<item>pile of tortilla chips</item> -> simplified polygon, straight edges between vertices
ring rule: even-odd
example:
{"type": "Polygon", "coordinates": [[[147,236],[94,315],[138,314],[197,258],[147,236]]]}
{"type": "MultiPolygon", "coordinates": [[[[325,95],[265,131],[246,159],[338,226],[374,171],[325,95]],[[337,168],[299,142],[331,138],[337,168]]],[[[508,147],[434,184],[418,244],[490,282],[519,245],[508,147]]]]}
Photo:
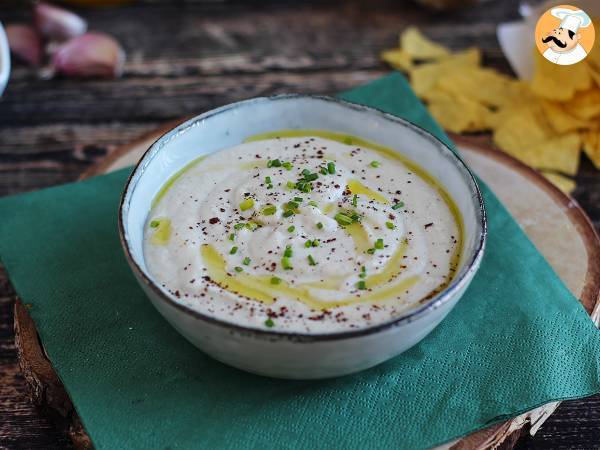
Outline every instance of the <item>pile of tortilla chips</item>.
{"type": "Polygon", "coordinates": [[[569,176],[576,175],[582,148],[598,169],[600,166],[600,44],[596,46],[584,61],[571,66],[561,66],[550,63],[535,50],[536,64],[535,73],[531,82],[520,81],[489,68],[482,67],[480,50],[473,48],[454,53],[424,37],[417,29],[410,27],[400,35],[400,48],[382,52],[382,58],[394,67],[409,74],[411,84],[416,94],[426,102],[431,113],[444,128],[454,133],[492,131],[495,144],[501,149],[517,158],[526,164],[539,170],[564,191],[570,192],[576,186],[569,176]]]}

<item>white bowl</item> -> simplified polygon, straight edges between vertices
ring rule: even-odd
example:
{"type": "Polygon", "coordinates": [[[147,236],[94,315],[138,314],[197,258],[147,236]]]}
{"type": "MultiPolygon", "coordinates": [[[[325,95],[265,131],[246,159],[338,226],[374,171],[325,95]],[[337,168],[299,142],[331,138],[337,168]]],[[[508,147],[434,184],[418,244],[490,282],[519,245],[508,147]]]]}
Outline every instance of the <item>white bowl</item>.
{"type": "Polygon", "coordinates": [[[196,346],[216,359],[235,367],[258,374],[280,378],[313,379],[339,376],[367,369],[400,354],[420,341],[440,323],[462,296],[479,267],[483,254],[486,235],[486,217],[481,195],[473,175],[461,160],[442,142],[414,124],[380,111],[331,98],[299,95],[282,95],[244,101],[213,110],[185,122],[164,135],[153,144],[138,163],[128,181],[120,204],[119,219],[120,235],[127,259],[138,281],[158,311],[184,336],[196,346]],[[381,324],[356,330],[323,334],[302,334],[247,327],[219,320],[188,308],[162,288],[147,270],[143,250],[143,229],[154,197],[169,177],[196,157],[238,145],[248,136],[282,129],[321,129],[353,135],[396,149],[429,172],[442,184],[456,202],[464,221],[464,249],[457,275],[447,289],[401,316],[381,324]]]}

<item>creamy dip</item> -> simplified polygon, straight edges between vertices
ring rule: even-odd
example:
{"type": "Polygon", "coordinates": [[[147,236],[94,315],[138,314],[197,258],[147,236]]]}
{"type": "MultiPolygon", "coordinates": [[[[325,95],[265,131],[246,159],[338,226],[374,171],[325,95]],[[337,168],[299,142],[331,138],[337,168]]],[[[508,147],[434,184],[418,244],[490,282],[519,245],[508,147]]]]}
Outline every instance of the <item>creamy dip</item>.
{"type": "Polygon", "coordinates": [[[448,195],[426,172],[394,151],[357,138],[328,132],[327,131],[282,131],[250,138],[240,145],[197,159],[173,176],[155,197],[145,228],[144,248],[146,264],[152,276],[180,302],[204,314],[245,326],[309,333],[333,332],[364,327],[388,321],[443,290],[451,281],[460,257],[462,226],[455,205],[448,195]]]}

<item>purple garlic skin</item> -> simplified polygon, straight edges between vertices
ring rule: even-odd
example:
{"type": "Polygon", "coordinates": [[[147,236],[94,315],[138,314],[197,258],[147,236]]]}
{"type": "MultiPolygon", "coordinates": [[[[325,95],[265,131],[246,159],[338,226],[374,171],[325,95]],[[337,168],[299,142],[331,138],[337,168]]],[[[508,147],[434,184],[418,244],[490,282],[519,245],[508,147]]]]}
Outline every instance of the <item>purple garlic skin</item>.
{"type": "Polygon", "coordinates": [[[36,31],[32,26],[21,24],[8,24],[5,29],[11,52],[19,59],[26,63],[37,67],[42,63],[43,53],[42,43],[40,38],[36,31]]]}
{"type": "Polygon", "coordinates": [[[73,77],[91,77],[114,78],[122,75],[125,59],[125,52],[116,40],[110,36],[100,32],[90,32],[74,38],[59,46],[53,54],[50,65],[54,72],[73,77]]]}
{"type": "Polygon", "coordinates": [[[50,41],[64,41],[81,35],[85,33],[87,29],[87,22],[82,18],[74,13],[59,7],[46,3],[41,2],[35,4],[33,10],[34,20],[37,30],[50,41]]]}

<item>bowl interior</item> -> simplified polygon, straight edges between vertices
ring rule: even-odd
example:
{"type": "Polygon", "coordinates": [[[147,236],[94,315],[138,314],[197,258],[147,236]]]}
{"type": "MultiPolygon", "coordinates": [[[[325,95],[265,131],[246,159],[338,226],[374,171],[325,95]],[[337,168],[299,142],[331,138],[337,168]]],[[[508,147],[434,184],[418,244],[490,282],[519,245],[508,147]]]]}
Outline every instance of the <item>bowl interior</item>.
{"type": "MultiPolygon", "coordinates": [[[[453,198],[462,216],[464,224],[464,246],[458,272],[452,284],[457,282],[469,269],[481,250],[484,231],[484,214],[478,188],[470,172],[457,156],[441,142],[415,125],[379,111],[329,98],[291,95],[254,99],[226,106],[201,115],[186,122],[161,137],[147,152],[136,167],[124,194],[121,213],[124,241],[133,260],[149,280],[155,281],[146,268],[143,251],[143,231],[152,200],[162,186],[175,172],[200,155],[212,153],[239,144],[246,138],[255,134],[284,129],[316,129],[332,131],[353,135],[397,150],[435,177],[453,198]]],[[[165,296],[171,297],[165,290],[161,289],[165,296]]]]}

